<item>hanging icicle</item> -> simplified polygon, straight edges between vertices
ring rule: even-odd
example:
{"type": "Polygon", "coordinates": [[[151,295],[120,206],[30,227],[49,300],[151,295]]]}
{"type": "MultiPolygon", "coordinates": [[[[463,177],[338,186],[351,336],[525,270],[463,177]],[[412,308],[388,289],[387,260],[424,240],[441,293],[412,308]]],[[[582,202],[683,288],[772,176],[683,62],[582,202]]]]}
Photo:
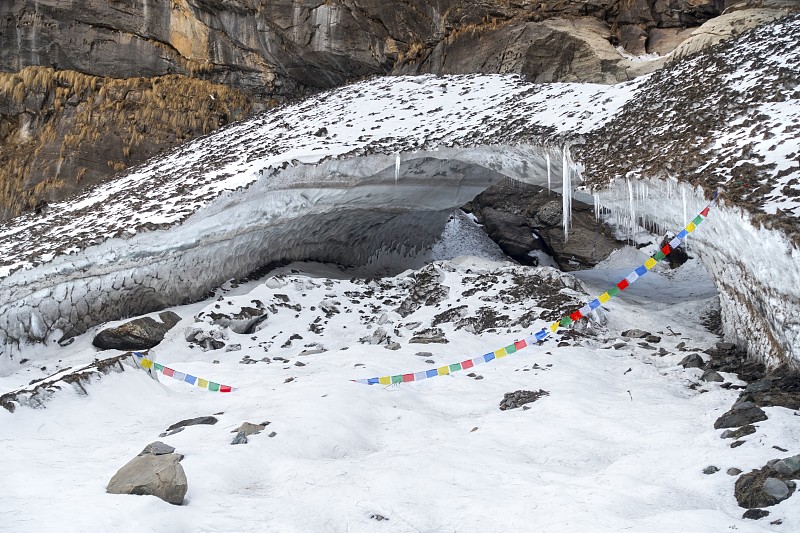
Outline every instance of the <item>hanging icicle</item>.
{"type": "Polygon", "coordinates": [[[396,154],[395,169],[395,183],[399,182],[398,181],[400,169],[401,159],[401,157],[399,153],[396,154]]]}
{"type": "Polygon", "coordinates": [[[572,191],[570,167],[570,163],[567,146],[565,145],[563,150],[562,165],[562,221],[564,232],[564,241],[567,242],[571,220],[572,198],[572,191]]]}
{"type": "Polygon", "coordinates": [[[546,154],[547,174],[547,182],[548,194],[550,194],[552,189],[551,184],[551,165],[550,154],[548,153],[546,154]]]}
{"type": "Polygon", "coordinates": [[[636,223],[635,212],[633,185],[632,181],[629,179],[627,179],[628,195],[628,204],[629,230],[630,232],[629,239],[631,243],[635,244],[635,227],[636,223]]]}
{"type": "MultiPolygon", "coordinates": [[[[684,225],[688,224],[687,213],[687,205],[686,188],[681,186],[682,200],[683,213],[684,225]]],[[[685,244],[685,249],[688,250],[689,248],[689,241],[688,237],[684,240],[685,244]]]]}

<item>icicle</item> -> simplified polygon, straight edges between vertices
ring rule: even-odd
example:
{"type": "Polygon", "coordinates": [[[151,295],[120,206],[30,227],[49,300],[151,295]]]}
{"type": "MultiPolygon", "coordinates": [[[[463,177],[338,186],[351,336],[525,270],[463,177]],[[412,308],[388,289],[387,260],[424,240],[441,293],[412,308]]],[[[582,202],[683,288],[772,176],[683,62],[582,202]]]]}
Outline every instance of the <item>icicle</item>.
{"type": "MultiPolygon", "coordinates": [[[[687,207],[687,203],[686,190],[684,186],[681,189],[682,194],[683,216],[684,222],[684,226],[688,224],[687,207]]],[[[689,249],[689,243],[688,236],[684,239],[685,245],[685,249],[689,249]]]]}
{"type": "Polygon", "coordinates": [[[546,154],[547,172],[547,182],[548,194],[550,194],[552,188],[551,187],[551,166],[550,153],[546,154]]]}
{"type": "Polygon", "coordinates": [[[564,146],[562,162],[562,221],[564,232],[564,241],[567,242],[568,240],[569,229],[571,220],[572,193],[570,169],[567,147],[564,146]]]}
{"type": "Polygon", "coordinates": [[[395,183],[397,183],[399,176],[401,160],[401,157],[399,153],[397,155],[396,153],[395,170],[395,183]]]}
{"type": "Polygon", "coordinates": [[[627,181],[628,191],[628,195],[629,211],[628,215],[630,220],[630,241],[634,244],[635,234],[635,209],[634,204],[633,183],[629,178],[627,181]]]}

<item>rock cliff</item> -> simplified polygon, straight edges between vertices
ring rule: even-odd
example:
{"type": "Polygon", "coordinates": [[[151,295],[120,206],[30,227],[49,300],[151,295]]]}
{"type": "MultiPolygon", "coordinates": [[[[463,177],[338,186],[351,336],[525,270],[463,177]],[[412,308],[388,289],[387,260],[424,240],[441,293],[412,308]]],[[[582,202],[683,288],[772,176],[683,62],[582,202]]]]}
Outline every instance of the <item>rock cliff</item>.
{"type": "Polygon", "coordinates": [[[724,0],[557,0],[544,2],[527,0],[403,0],[306,0],[302,1],[222,0],[7,0],[0,8],[0,219],[41,207],[190,139],[274,104],[368,76],[393,73],[520,72],[537,81],[591,81],[613,83],[659,67],[661,62],[637,63],[620,55],[613,46],[622,45],[633,55],[657,49],[662,55],[679,44],[684,29],[700,25],[727,8],[724,0]]]}

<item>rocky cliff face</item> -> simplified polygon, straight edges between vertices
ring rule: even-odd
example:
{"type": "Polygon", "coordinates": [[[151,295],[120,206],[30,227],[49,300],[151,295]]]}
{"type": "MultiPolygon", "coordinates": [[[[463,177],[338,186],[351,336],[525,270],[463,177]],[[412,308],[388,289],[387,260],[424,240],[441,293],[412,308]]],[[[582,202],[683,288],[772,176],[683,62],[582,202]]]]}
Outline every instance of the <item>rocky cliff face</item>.
{"type": "Polygon", "coordinates": [[[620,44],[633,55],[649,52],[667,53],[688,36],[685,29],[700,25],[734,2],[723,0],[478,0],[300,0],[73,0],[5,0],[0,7],[0,73],[0,115],[1,186],[0,219],[35,208],[160,153],[186,139],[275,104],[367,76],[392,73],[519,72],[536,81],[587,81],[614,83],[659,67],[661,62],[641,63],[624,58],[614,47],[620,44]]]}

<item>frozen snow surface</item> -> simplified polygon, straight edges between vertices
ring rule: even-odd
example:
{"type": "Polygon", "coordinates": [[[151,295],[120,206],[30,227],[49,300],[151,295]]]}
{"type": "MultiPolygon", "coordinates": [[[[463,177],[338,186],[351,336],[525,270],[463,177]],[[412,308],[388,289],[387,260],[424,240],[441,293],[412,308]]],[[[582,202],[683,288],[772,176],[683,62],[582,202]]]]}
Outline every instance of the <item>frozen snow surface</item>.
{"type": "MultiPolygon", "coordinates": [[[[168,367],[238,387],[232,394],[213,393],[164,377],[157,383],[140,369],[111,374],[79,389],[67,386],[38,409],[21,406],[12,414],[0,409],[3,459],[0,463],[0,521],[7,530],[64,531],[392,531],[403,532],[610,531],[795,531],[800,525],[800,510],[793,497],[770,509],[770,521],[783,520],[778,526],[743,519],[733,496],[733,478],[724,473],[731,466],[746,471],[782,455],[771,446],[798,449],[800,433],[791,410],[767,407],[769,417],[743,445],[732,450],[713,428],[714,419],[728,409],[738,394],[709,382],[696,387],[701,370],[680,368],[679,341],[702,350],[717,340],[697,320],[717,308],[717,295],[695,259],[671,276],[650,272],[647,292],[635,293],[632,288],[610,303],[590,335],[551,340],[476,369],[417,383],[386,387],[355,384],[350,379],[429,368],[486,353],[546,324],[558,312],[606,289],[608,269],[624,269],[641,252],[630,249],[614,255],[581,284],[554,269],[516,266],[487,257],[462,256],[379,280],[352,279],[339,269],[306,263],[287,266],[263,281],[224,285],[211,300],[172,309],[184,318],[154,351],[168,367]],[[155,439],[169,443],[181,453],[190,488],[183,506],[172,506],[152,496],[107,495],[104,488],[116,470],[155,439]],[[615,351],[619,332],[635,326],[660,335],[667,355],[660,356],[632,341],[615,351]],[[268,318],[243,335],[222,324],[219,317],[236,315],[243,307],[264,307],[268,318]],[[499,410],[505,392],[541,389],[550,393],[525,408],[499,410]],[[215,334],[227,347],[207,352],[185,340],[186,330],[215,334]],[[231,445],[232,431],[245,421],[270,425],[243,445],[231,445]],[[158,436],[178,420],[214,414],[218,424],[192,426],[171,436],[158,436]],[[433,326],[441,330],[447,344],[410,342],[433,326]],[[431,299],[414,305],[403,304],[424,284],[431,299]],[[722,470],[709,476],[701,471],[711,464],[722,470]]],[[[62,362],[32,346],[22,351],[32,364],[0,379],[0,392],[25,385],[30,379],[117,352],[98,353],[90,346],[92,330],[64,348],[49,346],[62,362]]],[[[490,251],[463,220],[454,219],[437,247],[453,250],[471,243],[490,251]]]]}

